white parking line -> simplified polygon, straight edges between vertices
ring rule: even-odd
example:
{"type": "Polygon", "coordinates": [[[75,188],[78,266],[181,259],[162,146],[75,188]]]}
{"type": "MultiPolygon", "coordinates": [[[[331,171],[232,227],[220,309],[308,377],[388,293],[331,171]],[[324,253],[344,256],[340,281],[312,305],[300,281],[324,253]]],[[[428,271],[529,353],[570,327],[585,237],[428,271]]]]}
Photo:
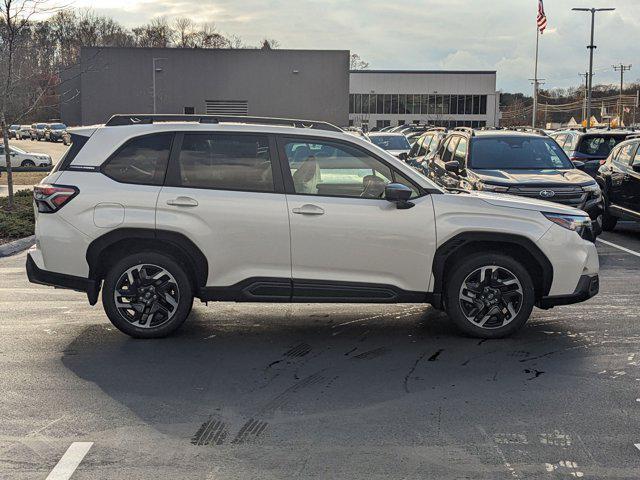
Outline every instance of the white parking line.
{"type": "Polygon", "coordinates": [[[640,443],[638,443],[633,445],[636,447],[639,451],[640,449],[640,443]]]}
{"type": "Polygon", "coordinates": [[[69,480],[93,444],[93,442],[73,442],[54,468],[46,478],[46,480],[69,480]]]}
{"type": "Polygon", "coordinates": [[[599,238],[596,240],[607,245],[618,249],[635,256],[640,257],[640,252],[635,251],[616,244],[599,238]]]}

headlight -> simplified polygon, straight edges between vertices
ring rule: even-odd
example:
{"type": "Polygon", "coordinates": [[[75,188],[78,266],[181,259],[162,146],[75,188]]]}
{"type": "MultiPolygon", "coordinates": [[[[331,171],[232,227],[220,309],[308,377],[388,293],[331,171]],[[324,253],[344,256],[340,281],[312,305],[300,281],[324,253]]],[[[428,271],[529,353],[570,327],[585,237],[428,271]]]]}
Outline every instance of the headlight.
{"type": "Polygon", "coordinates": [[[580,233],[582,229],[586,228],[591,226],[591,222],[588,216],[576,215],[563,214],[549,213],[541,212],[547,219],[556,224],[562,227],[570,230],[575,231],[580,233]]]}
{"type": "Polygon", "coordinates": [[[505,186],[489,184],[481,182],[479,182],[475,185],[477,189],[483,191],[497,192],[504,193],[508,191],[509,187],[505,186]]]}
{"type": "Polygon", "coordinates": [[[601,195],[601,190],[599,185],[598,184],[594,182],[594,183],[584,186],[582,186],[583,191],[589,193],[590,193],[598,197],[601,195]]]}

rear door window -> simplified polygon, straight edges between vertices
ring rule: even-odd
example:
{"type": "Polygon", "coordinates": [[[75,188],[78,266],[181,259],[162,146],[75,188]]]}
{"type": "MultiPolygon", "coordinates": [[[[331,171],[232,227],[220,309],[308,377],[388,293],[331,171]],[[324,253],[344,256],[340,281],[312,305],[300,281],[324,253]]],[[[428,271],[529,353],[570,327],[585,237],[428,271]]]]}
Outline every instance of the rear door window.
{"type": "Polygon", "coordinates": [[[635,143],[630,143],[630,144],[622,146],[617,156],[617,161],[625,165],[629,165],[634,154],[637,144],[635,143]]]}
{"type": "Polygon", "coordinates": [[[619,143],[624,140],[624,136],[600,135],[592,135],[588,136],[584,136],[578,147],[578,151],[581,153],[601,157],[607,157],[613,148],[619,143]]]}
{"type": "Polygon", "coordinates": [[[163,185],[173,137],[173,132],[138,137],[129,141],[110,158],[102,168],[102,173],[119,182],[148,185],[163,185]]]}
{"type": "Polygon", "coordinates": [[[178,161],[180,183],[182,187],[261,192],[275,192],[268,140],[266,136],[258,135],[216,134],[184,134],[182,145],[178,161]]]}

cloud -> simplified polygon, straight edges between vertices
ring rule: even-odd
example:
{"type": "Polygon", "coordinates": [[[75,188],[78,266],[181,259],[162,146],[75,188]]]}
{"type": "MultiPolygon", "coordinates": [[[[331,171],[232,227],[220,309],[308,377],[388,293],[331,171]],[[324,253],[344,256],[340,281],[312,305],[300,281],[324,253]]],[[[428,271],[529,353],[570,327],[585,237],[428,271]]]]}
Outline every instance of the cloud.
{"type": "MultiPolygon", "coordinates": [[[[348,49],[356,52],[375,69],[498,69],[498,87],[507,91],[530,91],[535,43],[535,18],[538,0],[364,0],[113,0],[108,3],[89,0],[76,0],[76,6],[90,7],[97,13],[108,14],[128,26],[146,22],[157,16],[175,17],[187,16],[198,22],[213,22],[221,32],[238,35],[250,44],[257,45],[263,37],[279,39],[282,48],[348,49]]],[[[550,26],[540,40],[540,77],[547,79],[545,87],[563,87],[580,84],[578,73],[586,70],[589,21],[588,14],[570,11],[573,6],[583,6],[579,0],[546,0],[545,5],[550,26]]],[[[638,60],[640,37],[640,2],[636,0],[615,0],[616,12],[598,14],[596,34],[596,82],[614,83],[617,78],[610,65],[620,62],[640,64],[638,60]]],[[[588,4],[597,7],[611,6],[611,0],[590,0],[588,4]]],[[[632,69],[629,79],[639,78],[632,69]]]]}

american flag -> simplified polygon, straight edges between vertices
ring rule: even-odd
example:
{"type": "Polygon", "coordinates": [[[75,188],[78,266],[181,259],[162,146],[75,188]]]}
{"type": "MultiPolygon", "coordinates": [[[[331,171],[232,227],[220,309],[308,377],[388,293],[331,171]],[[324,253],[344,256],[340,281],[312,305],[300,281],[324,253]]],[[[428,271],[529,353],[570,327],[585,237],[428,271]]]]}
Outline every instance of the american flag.
{"type": "Polygon", "coordinates": [[[541,34],[543,34],[545,29],[546,29],[547,23],[547,18],[544,9],[543,0],[539,0],[538,3],[537,26],[541,34]]]}

